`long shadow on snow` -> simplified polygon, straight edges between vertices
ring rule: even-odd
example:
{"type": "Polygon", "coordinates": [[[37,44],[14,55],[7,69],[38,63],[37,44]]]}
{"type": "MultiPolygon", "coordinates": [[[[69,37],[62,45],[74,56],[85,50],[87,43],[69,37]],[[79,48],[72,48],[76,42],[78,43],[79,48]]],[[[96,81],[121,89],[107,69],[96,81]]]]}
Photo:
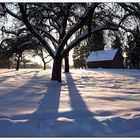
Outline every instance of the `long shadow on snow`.
{"type": "MultiPolygon", "coordinates": [[[[45,94],[40,103],[36,111],[30,114],[25,114],[12,116],[10,119],[17,120],[27,120],[29,121],[25,123],[32,122],[35,126],[36,124],[36,128],[46,125],[48,126],[48,123],[43,123],[52,119],[56,126],[56,124],[59,124],[58,127],[61,125],[66,125],[65,130],[65,136],[94,136],[96,132],[93,132],[92,129],[93,128],[97,126],[101,133],[102,131],[102,127],[101,123],[94,118],[94,114],[88,110],[88,109],[84,101],[80,95],[79,91],[77,89],[73,79],[71,75],[67,73],[66,75],[67,83],[69,93],[71,108],[72,106],[72,111],[62,112],[58,112],[59,106],[60,96],[62,83],[59,83],[55,81],[50,81],[50,83],[48,83],[47,90],[42,94],[45,94]],[[61,117],[70,119],[74,119],[74,122],[68,122],[66,121],[62,122],[57,119],[61,117]],[[68,130],[74,127],[75,127],[75,132],[68,130]],[[76,130],[80,127],[77,128],[77,124],[79,126],[81,126],[81,130],[76,130]],[[90,128],[86,124],[91,125],[90,128]],[[87,130],[90,129],[90,132],[87,130]],[[93,125],[90,124],[92,123],[93,125]],[[82,123],[81,121],[82,119],[82,123]]],[[[61,130],[60,134],[58,130],[54,130],[58,135],[59,136],[64,136],[64,135],[61,130]]],[[[25,85],[23,86],[28,86],[26,85],[25,85]]]]}
{"type": "Polygon", "coordinates": [[[70,99],[70,103],[72,108],[72,111],[65,112],[61,113],[58,113],[59,102],[61,89],[62,84],[58,83],[59,84],[59,88],[53,88],[50,86],[54,86],[53,83],[53,81],[50,82],[48,89],[44,98],[41,102],[41,104],[38,109],[37,112],[41,112],[40,111],[42,107],[48,111],[45,117],[47,119],[57,119],[59,117],[65,117],[71,119],[75,119],[89,117],[93,117],[94,114],[89,111],[85,103],[79,93],[77,89],[73,79],[71,75],[72,74],[67,73],[66,75],[68,90],[70,99]],[[48,110],[56,110],[52,112],[51,112],[48,110]],[[52,102],[49,101],[52,100],[52,102]],[[45,102],[45,106],[44,104],[45,102]]]}
{"type": "Polygon", "coordinates": [[[59,117],[65,117],[73,119],[79,118],[90,117],[88,118],[93,117],[94,114],[89,111],[82,98],[79,93],[73,80],[71,75],[67,73],[66,76],[68,89],[69,93],[70,101],[72,109],[72,111],[65,112],[61,113],[58,112],[59,106],[60,96],[62,83],[59,83],[55,81],[50,81],[47,86],[48,87],[46,91],[43,93],[41,94],[45,94],[41,101],[40,101],[39,105],[37,109],[34,113],[30,114],[20,115],[11,117],[14,119],[31,119],[29,120],[36,119],[34,120],[39,119],[40,121],[39,116],[43,116],[44,117],[40,119],[42,120],[43,119],[48,119],[46,120],[52,119],[56,119],[59,117]]]}
{"type": "Polygon", "coordinates": [[[73,111],[62,114],[66,117],[75,118],[73,119],[77,118],[81,118],[88,117],[90,118],[93,117],[94,114],[89,111],[82,97],[81,97],[79,92],[74,82],[74,80],[71,75],[72,74],[67,73],[65,74],[67,81],[68,89],[69,93],[70,101],[72,109],[72,110],[73,111]]]}
{"type": "MultiPolygon", "coordinates": [[[[0,96],[2,100],[0,108],[1,114],[3,110],[5,113],[6,111],[9,112],[9,111],[11,112],[15,112],[19,110],[25,110],[25,107],[30,107],[31,105],[30,103],[32,99],[32,96],[37,96],[34,91],[39,90],[41,89],[37,89],[39,88],[35,86],[41,84],[43,84],[39,82],[39,78],[40,78],[42,77],[38,77],[37,75],[39,71],[33,72],[35,72],[27,83],[19,88],[8,92],[5,94],[0,95],[0,96]],[[29,99],[30,97],[30,100],[25,100],[28,99],[29,99]],[[30,89],[34,89],[33,91],[30,89]]],[[[10,119],[13,119],[13,117],[10,117],[10,119]]],[[[7,116],[4,117],[7,118],[7,116]]],[[[43,79],[43,77],[41,78],[43,79]]]]}
{"type": "MultiPolygon", "coordinates": [[[[20,119],[20,120],[27,119],[30,121],[34,121],[46,119],[52,119],[58,117],[58,111],[60,96],[61,88],[61,84],[57,82],[51,81],[48,84],[48,80],[43,77],[39,76],[37,76],[37,73],[40,71],[33,71],[36,73],[32,76],[34,77],[31,77],[29,82],[22,86],[18,89],[12,91],[6,94],[1,97],[9,103],[13,97],[18,97],[14,99],[13,99],[12,103],[15,104],[14,109],[15,111],[21,107],[22,110],[22,106],[30,107],[32,105],[29,105],[30,100],[28,101],[25,100],[24,96],[28,96],[28,98],[32,98],[34,96],[39,96],[44,95],[43,99],[38,103],[39,105],[36,111],[30,114],[26,114],[16,115],[10,117],[4,116],[6,117],[2,116],[0,118],[6,118],[15,120],[20,119]],[[39,85],[40,83],[42,87],[43,85],[44,92],[38,94],[38,91],[43,89],[35,87],[39,85]],[[33,89],[34,86],[34,90],[32,91],[26,91],[32,89],[33,89]],[[21,95],[24,94],[23,99],[19,96],[23,96],[21,95]],[[42,117],[43,115],[43,118],[39,118],[42,117]],[[41,79],[42,77],[42,81],[41,79]],[[56,84],[58,85],[55,85],[56,84]]],[[[3,110],[9,110],[10,106],[7,107],[9,108],[0,108],[3,110]]],[[[24,74],[29,73],[31,72],[27,72],[24,74]]]]}
{"type": "MultiPolygon", "coordinates": [[[[9,119],[18,120],[27,119],[29,123],[32,122],[35,126],[36,124],[36,128],[42,127],[42,125],[49,125],[49,121],[48,123],[44,123],[45,121],[50,120],[57,122],[52,124],[55,125],[54,129],[53,129],[58,136],[64,136],[63,130],[59,133],[58,129],[61,129],[61,125],[66,125],[65,130],[65,136],[105,136],[104,131],[103,124],[102,124],[94,118],[94,114],[89,111],[85,103],[76,87],[76,86],[72,77],[70,74],[66,74],[67,83],[72,111],[60,113],[58,111],[60,98],[61,88],[62,84],[52,81],[49,82],[51,83],[45,83],[49,85],[47,86],[47,90],[41,94],[45,94],[38,107],[36,111],[31,114],[25,114],[13,116],[9,119]],[[76,121],[68,122],[62,122],[56,119],[59,117],[66,117],[70,119],[74,119],[76,121]],[[79,131],[79,127],[76,126],[78,125],[82,128],[79,131]],[[81,119],[85,119],[83,120],[81,122],[81,119]],[[59,124],[58,126],[56,125],[59,124]]],[[[120,131],[120,124],[121,126],[125,124],[126,124],[131,121],[132,123],[131,125],[132,127],[130,130],[125,128],[128,132],[132,131],[135,126],[136,128],[135,124],[133,127],[133,120],[125,120],[121,118],[117,118],[111,121],[104,121],[107,125],[114,129],[106,132],[106,136],[120,136],[123,131],[123,127],[120,131]],[[125,123],[122,122],[126,121],[125,123]]],[[[27,84],[22,87],[25,87],[30,84],[34,81],[30,80],[27,84]]],[[[33,78],[35,77],[37,81],[36,73],[33,78]]],[[[15,134],[11,134],[15,136],[17,135],[15,134]]],[[[16,91],[12,91],[15,92],[16,93],[18,89],[16,91]]],[[[139,120],[139,118],[135,121],[139,120]]],[[[136,127],[139,128],[139,126],[136,127]]]]}

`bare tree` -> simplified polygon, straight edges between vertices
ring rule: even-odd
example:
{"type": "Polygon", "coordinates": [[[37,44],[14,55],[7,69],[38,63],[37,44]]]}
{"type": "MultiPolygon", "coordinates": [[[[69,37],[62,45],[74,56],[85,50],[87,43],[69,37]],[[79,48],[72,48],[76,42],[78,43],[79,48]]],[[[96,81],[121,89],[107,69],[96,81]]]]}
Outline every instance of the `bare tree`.
{"type": "Polygon", "coordinates": [[[3,50],[4,54],[3,52],[3,57],[11,58],[12,56],[16,56],[17,58],[16,70],[19,70],[19,67],[22,56],[22,53],[26,50],[32,50],[37,48],[37,41],[29,32],[25,30],[25,27],[24,29],[20,29],[16,31],[11,30],[10,32],[10,30],[6,30],[5,27],[2,27],[2,32],[10,34],[12,34],[12,36],[6,38],[1,41],[1,46],[0,50],[1,49],[5,50],[5,53],[3,50]],[[17,55],[14,55],[15,54],[17,55]]]}
{"type": "Polygon", "coordinates": [[[83,4],[75,3],[30,3],[26,4],[21,3],[17,4],[14,4],[14,6],[17,6],[17,11],[16,13],[8,8],[7,4],[3,4],[4,9],[5,7],[6,12],[13,16],[14,17],[22,21],[34,36],[39,40],[42,45],[53,59],[52,80],[56,80],[61,82],[61,75],[62,59],[64,58],[68,58],[69,51],[72,49],[79,43],[83,40],[89,37],[90,35],[95,33],[101,30],[106,30],[110,29],[113,30],[117,30],[121,23],[124,18],[117,15],[118,8],[121,8],[117,6],[119,5],[114,4],[110,5],[101,3],[102,4],[96,3],[83,3],[84,7],[82,11],[79,7],[83,4]],[[93,26],[94,22],[92,21],[96,20],[97,25],[93,26]],[[115,21],[114,19],[115,16],[115,21]]]}
{"type": "Polygon", "coordinates": [[[39,56],[41,59],[43,63],[43,69],[46,70],[46,64],[50,62],[51,61],[53,60],[49,58],[50,56],[47,52],[42,46],[39,42],[37,45],[38,45],[36,50],[34,50],[34,55],[32,56],[36,57],[34,56],[39,56]]]}

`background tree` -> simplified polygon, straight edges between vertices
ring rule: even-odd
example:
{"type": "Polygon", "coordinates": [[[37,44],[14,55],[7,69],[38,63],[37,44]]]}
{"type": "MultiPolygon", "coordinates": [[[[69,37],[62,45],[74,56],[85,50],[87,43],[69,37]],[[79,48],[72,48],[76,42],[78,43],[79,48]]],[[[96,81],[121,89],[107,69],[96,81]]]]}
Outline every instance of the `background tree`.
{"type": "Polygon", "coordinates": [[[107,35],[107,38],[110,38],[110,48],[116,49],[120,49],[119,50],[122,54],[124,47],[124,40],[125,42],[124,32],[120,29],[117,31],[112,31],[110,30],[107,35]]]}
{"type": "Polygon", "coordinates": [[[85,59],[86,61],[87,51],[89,51],[87,47],[86,48],[86,43],[87,43],[85,39],[84,41],[82,41],[79,45],[74,48],[73,53],[73,64],[74,68],[86,68],[86,62],[85,59]]]}
{"type": "Polygon", "coordinates": [[[126,48],[125,48],[127,56],[128,61],[129,63],[129,67],[134,68],[139,68],[140,62],[140,34],[139,30],[140,16],[140,4],[138,3],[121,3],[120,6],[125,10],[126,18],[124,24],[120,27],[126,31],[124,32],[129,32],[129,34],[127,34],[128,39],[127,37],[128,42],[126,48]]]}
{"type": "Polygon", "coordinates": [[[117,35],[113,41],[112,46],[113,49],[118,49],[116,48],[121,49],[122,48],[122,44],[119,37],[117,35]]]}
{"type": "Polygon", "coordinates": [[[125,50],[127,55],[127,60],[126,60],[128,64],[127,65],[131,68],[139,68],[140,66],[140,48],[139,44],[140,46],[140,40],[139,42],[140,38],[140,35],[138,27],[135,31],[136,34],[129,34],[127,38],[128,42],[127,41],[127,46],[125,50]]]}
{"type": "Polygon", "coordinates": [[[20,63],[22,56],[23,52],[26,50],[36,49],[37,47],[37,41],[30,33],[25,31],[26,32],[19,32],[19,30],[17,35],[16,32],[12,31],[8,31],[2,27],[2,31],[6,33],[10,33],[16,35],[8,38],[3,39],[1,42],[1,50],[3,50],[3,57],[8,59],[9,61],[11,57],[15,56],[16,58],[15,60],[17,61],[16,68],[16,70],[19,70],[20,63]]]}
{"type": "Polygon", "coordinates": [[[104,39],[104,35],[103,31],[100,31],[96,33],[91,35],[91,36],[77,45],[74,49],[73,56],[74,68],[86,68],[86,60],[88,56],[92,51],[103,50],[104,50],[105,43],[104,39]]]}
{"type": "Polygon", "coordinates": [[[50,58],[49,59],[50,56],[47,52],[42,46],[40,43],[39,43],[37,47],[39,47],[35,50],[34,51],[34,55],[32,56],[36,57],[34,56],[39,56],[41,59],[43,63],[43,69],[46,70],[46,64],[47,64],[51,61],[53,60],[50,58]]]}

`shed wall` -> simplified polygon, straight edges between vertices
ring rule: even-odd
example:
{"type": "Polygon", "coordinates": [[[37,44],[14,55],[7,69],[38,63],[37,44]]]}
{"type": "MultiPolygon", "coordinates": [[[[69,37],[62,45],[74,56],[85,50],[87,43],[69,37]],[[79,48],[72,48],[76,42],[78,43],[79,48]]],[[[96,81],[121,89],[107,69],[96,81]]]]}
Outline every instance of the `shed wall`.
{"type": "Polygon", "coordinates": [[[87,62],[88,68],[96,68],[100,67],[104,68],[108,68],[112,67],[112,61],[95,61],[93,62],[87,62]]]}

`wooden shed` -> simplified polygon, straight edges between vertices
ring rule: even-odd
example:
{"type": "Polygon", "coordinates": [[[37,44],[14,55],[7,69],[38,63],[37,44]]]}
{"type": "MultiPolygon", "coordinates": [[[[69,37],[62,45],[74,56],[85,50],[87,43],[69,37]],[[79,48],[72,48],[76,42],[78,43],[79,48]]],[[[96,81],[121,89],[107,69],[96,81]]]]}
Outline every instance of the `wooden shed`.
{"type": "Polygon", "coordinates": [[[99,68],[97,67],[106,68],[123,68],[123,57],[119,50],[117,49],[112,49],[108,50],[105,50],[95,51],[91,53],[88,57],[86,62],[87,62],[88,69],[89,68],[99,68]]]}

